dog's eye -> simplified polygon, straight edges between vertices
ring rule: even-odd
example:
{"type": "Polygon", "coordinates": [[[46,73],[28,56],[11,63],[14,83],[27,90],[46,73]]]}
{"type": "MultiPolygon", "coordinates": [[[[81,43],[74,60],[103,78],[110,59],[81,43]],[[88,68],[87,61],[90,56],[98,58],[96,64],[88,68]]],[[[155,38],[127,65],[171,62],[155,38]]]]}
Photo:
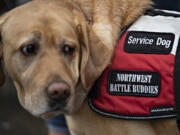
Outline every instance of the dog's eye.
{"type": "Polygon", "coordinates": [[[63,50],[64,54],[68,55],[66,54],[71,55],[72,55],[75,50],[75,47],[74,46],[64,45],[63,50]]]}
{"type": "Polygon", "coordinates": [[[36,54],[37,52],[37,46],[34,44],[29,44],[29,45],[21,47],[20,50],[21,51],[23,55],[27,56],[31,56],[36,54]]]}

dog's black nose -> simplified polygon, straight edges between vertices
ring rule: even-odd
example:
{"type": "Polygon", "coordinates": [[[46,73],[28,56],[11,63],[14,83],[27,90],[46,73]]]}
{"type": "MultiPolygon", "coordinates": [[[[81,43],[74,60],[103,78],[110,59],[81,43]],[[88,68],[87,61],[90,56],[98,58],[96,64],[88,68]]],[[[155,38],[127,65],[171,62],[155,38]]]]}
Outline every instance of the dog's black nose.
{"type": "Polygon", "coordinates": [[[69,97],[70,93],[70,89],[69,84],[68,86],[65,82],[59,81],[61,82],[51,82],[46,89],[48,97],[52,100],[57,102],[58,101],[64,101],[69,97]]]}

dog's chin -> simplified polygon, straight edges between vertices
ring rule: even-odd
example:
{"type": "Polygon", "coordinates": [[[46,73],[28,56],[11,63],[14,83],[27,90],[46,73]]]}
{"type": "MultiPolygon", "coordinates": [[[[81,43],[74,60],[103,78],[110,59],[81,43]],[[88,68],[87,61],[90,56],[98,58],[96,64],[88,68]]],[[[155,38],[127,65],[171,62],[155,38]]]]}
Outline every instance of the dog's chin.
{"type": "Polygon", "coordinates": [[[40,117],[44,119],[46,119],[54,117],[58,115],[65,114],[63,115],[68,115],[72,113],[70,110],[64,110],[66,109],[61,110],[63,109],[57,110],[59,109],[55,110],[48,111],[39,115],[38,117],[40,117]]]}
{"type": "Polygon", "coordinates": [[[48,119],[56,116],[62,114],[61,112],[50,112],[42,114],[39,116],[43,119],[48,119]]]}

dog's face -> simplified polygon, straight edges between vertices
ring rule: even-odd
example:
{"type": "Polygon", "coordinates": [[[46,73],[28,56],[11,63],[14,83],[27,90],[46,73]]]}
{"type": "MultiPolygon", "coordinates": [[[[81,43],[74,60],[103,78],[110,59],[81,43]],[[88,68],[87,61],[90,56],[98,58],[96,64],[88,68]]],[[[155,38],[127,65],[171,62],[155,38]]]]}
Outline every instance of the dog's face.
{"type": "MultiPolygon", "coordinates": [[[[0,31],[1,35],[0,52],[0,56],[3,60],[6,68],[10,76],[13,80],[18,93],[18,97],[20,102],[23,107],[36,116],[41,116],[48,113],[55,112],[68,114],[72,113],[79,108],[87,95],[89,89],[94,81],[102,72],[106,64],[106,59],[110,55],[103,43],[96,47],[100,42],[93,33],[88,30],[84,16],[78,8],[72,4],[65,1],[58,2],[55,4],[50,4],[55,1],[47,0],[38,1],[34,1],[11,11],[0,18],[0,31]]],[[[3,80],[2,69],[0,69],[0,81],[2,85],[3,80]]]]}

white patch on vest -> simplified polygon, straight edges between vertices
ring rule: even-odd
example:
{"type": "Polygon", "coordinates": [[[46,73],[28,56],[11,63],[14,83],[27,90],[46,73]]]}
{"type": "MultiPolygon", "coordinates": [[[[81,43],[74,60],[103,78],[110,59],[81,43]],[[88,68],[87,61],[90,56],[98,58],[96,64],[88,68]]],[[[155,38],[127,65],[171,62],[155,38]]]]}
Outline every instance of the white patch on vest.
{"type": "Polygon", "coordinates": [[[112,37],[112,26],[108,23],[96,23],[93,25],[93,29],[94,31],[100,39],[108,48],[112,49],[113,48],[112,43],[113,43],[112,40],[113,40],[112,37]]]}
{"type": "MultiPolygon", "coordinates": [[[[151,32],[168,33],[173,33],[175,36],[174,44],[172,49],[171,54],[176,55],[176,52],[179,40],[180,30],[180,18],[171,17],[169,16],[170,17],[158,16],[150,16],[147,15],[140,17],[129,29],[128,31],[140,31],[151,32]]],[[[161,45],[163,41],[160,38],[158,43],[160,43],[160,39],[161,41],[161,45]]],[[[177,13],[175,12],[174,12],[172,13],[177,13]]],[[[168,41],[167,44],[169,44],[168,41]]],[[[168,47],[168,46],[169,45],[165,46],[168,47]]]]}

